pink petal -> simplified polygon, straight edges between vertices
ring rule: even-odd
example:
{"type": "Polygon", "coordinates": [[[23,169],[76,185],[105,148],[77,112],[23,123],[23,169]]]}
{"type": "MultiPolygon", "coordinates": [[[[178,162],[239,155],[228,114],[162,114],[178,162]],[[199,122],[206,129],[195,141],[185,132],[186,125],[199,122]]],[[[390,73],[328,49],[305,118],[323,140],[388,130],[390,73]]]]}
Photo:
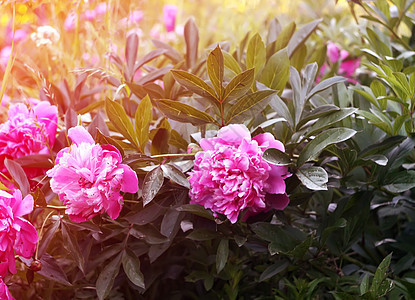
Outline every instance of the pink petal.
{"type": "Polygon", "coordinates": [[[259,147],[261,147],[263,151],[264,151],[269,148],[275,148],[281,151],[285,152],[285,148],[283,144],[280,141],[276,140],[275,140],[274,136],[270,133],[262,133],[264,134],[260,134],[254,137],[253,140],[256,140],[258,143],[259,147]]]}
{"type": "Polygon", "coordinates": [[[272,194],[281,194],[285,193],[286,186],[284,180],[287,176],[288,172],[288,167],[278,166],[270,164],[271,168],[271,171],[269,172],[269,176],[267,180],[268,187],[265,191],[272,194]]]}
{"type": "Polygon", "coordinates": [[[23,216],[28,214],[32,212],[33,210],[34,204],[34,200],[32,196],[31,195],[27,195],[23,200],[22,197],[21,191],[16,189],[14,192],[13,196],[15,200],[15,202],[12,208],[14,216],[23,216]]]}
{"type": "Polygon", "coordinates": [[[232,124],[225,127],[223,127],[218,131],[217,136],[217,137],[222,139],[227,142],[233,144],[237,144],[239,145],[244,138],[251,139],[251,135],[250,132],[246,126],[242,124],[232,124]]]}
{"type": "Polygon", "coordinates": [[[281,210],[285,209],[288,204],[289,204],[289,200],[288,196],[284,193],[285,194],[267,194],[265,198],[267,205],[274,209],[281,210]]]}
{"type": "Polygon", "coordinates": [[[28,221],[22,218],[20,218],[15,221],[20,227],[20,231],[15,242],[14,248],[17,254],[22,256],[26,258],[30,258],[33,254],[36,248],[36,244],[38,241],[38,235],[36,230],[32,224],[28,221]]]}
{"type": "Polygon", "coordinates": [[[338,46],[334,43],[332,42],[328,42],[327,47],[327,57],[329,58],[330,62],[334,63],[338,61],[340,57],[340,53],[339,55],[340,50],[338,46]]]}
{"type": "Polygon", "coordinates": [[[131,193],[136,193],[138,190],[138,180],[136,172],[133,171],[129,166],[124,164],[120,164],[119,167],[120,167],[124,170],[121,188],[121,191],[131,193]]]}
{"type": "Polygon", "coordinates": [[[68,137],[71,138],[72,142],[77,145],[80,145],[82,142],[91,144],[95,144],[95,142],[92,137],[88,132],[83,126],[75,126],[77,127],[73,127],[68,130],[68,137]]]}

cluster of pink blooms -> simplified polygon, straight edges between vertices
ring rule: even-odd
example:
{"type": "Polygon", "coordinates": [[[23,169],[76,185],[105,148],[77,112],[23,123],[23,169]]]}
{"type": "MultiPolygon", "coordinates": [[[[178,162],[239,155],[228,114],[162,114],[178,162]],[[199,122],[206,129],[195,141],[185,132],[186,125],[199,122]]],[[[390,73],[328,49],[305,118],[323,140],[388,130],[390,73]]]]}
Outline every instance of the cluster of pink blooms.
{"type": "Polygon", "coordinates": [[[357,83],[353,78],[357,69],[360,65],[360,58],[354,58],[350,57],[350,53],[346,50],[342,49],[336,44],[332,42],[328,42],[327,47],[327,54],[328,62],[323,65],[320,70],[321,76],[324,76],[328,69],[333,67],[333,65],[338,64],[338,68],[336,74],[349,78],[349,81],[353,83],[357,83]]]}
{"type": "Polygon", "coordinates": [[[77,126],[69,129],[68,134],[73,143],[70,147],[62,149],[57,155],[54,167],[46,173],[51,178],[50,182],[51,188],[59,197],[67,207],[66,212],[71,220],[78,222],[84,222],[105,211],[112,219],[116,219],[121,211],[123,198],[120,192],[136,193],[138,189],[138,179],[136,173],[127,165],[121,164],[122,160],[120,152],[112,145],[100,145],[95,143],[91,135],[81,126],[77,126]]]}
{"type": "Polygon", "coordinates": [[[189,181],[191,185],[190,196],[192,204],[200,204],[216,213],[224,214],[233,224],[237,221],[240,213],[246,209],[245,218],[258,213],[272,208],[282,210],[288,205],[289,199],[285,191],[286,187],[284,179],[289,176],[288,167],[272,165],[266,162],[262,157],[264,151],[269,148],[274,148],[284,151],[284,146],[269,133],[260,134],[252,138],[250,132],[244,125],[235,124],[220,128],[216,138],[202,139],[199,144],[203,150],[197,153],[195,157],[194,168],[190,174],[189,181]]]}
{"type": "Polygon", "coordinates": [[[27,258],[31,257],[35,251],[38,240],[38,234],[32,223],[21,217],[32,212],[34,205],[34,200],[32,196],[28,195],[23,198],[20,190],[14,190],[13,194],[0,190],[0,276],[0,299],[14,299],[10,294],[8,289],[3,280],[8,272],[14,274],[17,272],[15,258],[15,253],[20,256],[27,258]]]}
{"type": "MultiPolygon", "coordinates": [[[[7,173],[4,163],[5,159],[14,159],[25,156],[35,154],[48,154],[50,149],[54,144],[57,128],[57,116],[58,112],[57,107],[44,100],[40,102],[33,100],[33,105],[28,108],[27,104],[20,103],[11,105],[8,112],[8,120],[4,123],[0,125],[0,172],[7,173]]],[[[28,170],[28,174],[29,178],[39,175],[39,170],[28,170]]]]}

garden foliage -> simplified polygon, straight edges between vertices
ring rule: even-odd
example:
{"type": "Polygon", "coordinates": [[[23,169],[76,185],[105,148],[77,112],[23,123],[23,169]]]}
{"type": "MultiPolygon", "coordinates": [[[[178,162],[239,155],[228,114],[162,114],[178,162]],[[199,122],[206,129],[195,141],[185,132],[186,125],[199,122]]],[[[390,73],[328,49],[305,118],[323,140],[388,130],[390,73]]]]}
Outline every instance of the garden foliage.
{"type": "Polygon", "coordinates": [[[29,27],[16,28],[16,8],[27,5],[39,19],[50,7],[51,3],[25,4],[21,1],[5,1],[7,11],[13,16],[9,29],[11,34],[10,53],[2,66],[0,144],[0,257],[1,299],[272,299],[412,299],[415,292],[414,204],[415,172],[415,134],[414,1],[349,1],[341,19],[332,19],[327,16],[297,23],[277,18],[263,21],[267,24],[259,33],[249,31],[238,43],[228,40],[208,40],[201,36],[197,19],[190,18],[184,23],[182,36],[175,31],[178,6],[164,7],[164,28],[150,39],[138,31],[145,13],[111,5],[112,1],[91,5],[89,11],[79,4],[76,11],[70,12],[61,24],[68,36],[50,28],[37,27],[29,38],[16,38],[29,27]],[[94,36],[94,23],[110,25],[111,16],[118,8],[127,15],[119,21],[123,50],[113,45],[100,57],[83,56],[76,66],[52,45],[61,39],[75,55],[81,56],[83,37],[94,36]],[[24,42],[39,50],[29,59],[13,49],[24,42]],[[359,29],[360,40],[349,40],[359,29]],[[63,72],[60,82],[52,73],[63,72]],[[360,25],[347,27],[344,20],[360,25]]]}

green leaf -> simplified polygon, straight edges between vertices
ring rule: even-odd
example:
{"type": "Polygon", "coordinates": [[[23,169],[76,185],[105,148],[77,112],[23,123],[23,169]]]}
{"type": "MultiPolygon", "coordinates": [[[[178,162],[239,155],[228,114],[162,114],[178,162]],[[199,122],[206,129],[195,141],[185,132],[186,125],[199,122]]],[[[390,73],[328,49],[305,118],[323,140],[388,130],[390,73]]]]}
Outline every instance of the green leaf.
{"type": "Polygon", "coordinates": [[[123,252],[120,252],[117,256],[109,261],[99,275],[96,284],[96,289],[99,300],[104,300],[109,294],[113,286],[115,278],[118,274],[121,263],[122,255],[123,257],[123,252]]]}
{"type": "Polygon", "coordinates": [[[146,95],[139,104],[135,114],[135,128],[139,144],[142,152],[144,152],[144,149],[149,139],[149,126],[152,119],[152,105],[149,97],[146,95]]]}
{"type": "Polygon", "coordinates": [[[222,52],[218,44],[217,47],[212,51],[210,53],[207,60],[207,66],[208,74],[212,84],[216,91],[217,95],[221,96],[223,92],[223,84],[222,86],[224,75],[224,60],[222,52]]]}
{"type": "Polygon", "coordinates": [[[290,58],[290,65],[300,71],[302,70],[307,56],[307,46],[304,44],[303,44],[296,50],[290,58]]]}
{"type": "Polygon", "coordinates": [[[123,156],[125,155],[124,150],[120,144],[115,140],[111,138],[106,136],[97,128],[96,136],[94,141],[102,145],[108,144],[112,145],[117,148],[120,152],[121,156],[123,156]]]}
{"type": "Polygon", "coordinates": [[[123,254],[122,259],[122,263],[124,271],[127,276],[131,282],[135,285],[144,289],[145,287],[144,277],[140,270],[140,261],[135,254],[131,250],[127,249],[126,249],[123,254]]]}
{"type": "Polygon", "coordinates": [[[222,271],[226,264],[228,259],[229,251],[229,241],[226,239],[222,239],[219,244],[217,251],[216,258],[216,269],[218,274],[222,271]]]}
{"type": "Polygon", "coordinates": [[[298,48],[303,45],[308,38],[317,28],[317,27],[322,20],[323,19],[318,19],[306,24],[300,28],[297,32],[296,31],[290,40],[288,44],[288,54],[290,58],[298,48]]]}
{"type": "Polygon", "coordinates": [[[168,153],[169,145],[170,134],[170,130],[166,128],[161,127],[154,130],[155,133],[152,138],[152,141],[150,150],[150,154],[153,155],[165,154],[168,153]]]}
{"type": "Polygon", "coordinates": [[[298,169],[296,174],[300,181],[308,188],[312,190],[327,190],[328,175],[326,171],[321,167],[315,166],[314,166],[304,169],[298,169]]]}
{"type": "Polygon", "coordinates": [[[144,206],[145,206],[151,202],[162,186],[164,180],[163,171],[162,171],[160,166],[147,173],[144,179],[142,191],[143,205],[144,206]]]}
{"type": "Polygon", "coordinates": [[[368,160],[372,161],[377,164],[381,166],[386,166],[388,162],[388,158],[385,156],[381,154],[374,154],[372,155],[361,158],[363,159],[361,160],[368,161],[368,160]]]}
{"type": "Polygon", "coordinates": [[[235,75],[239,74],[243,71],[242,70],[238,63],[232,55],[225,51],[222,52],[222,53],[224,57],[224,63],[225,67],[232,71],[235,75]]]}
{"type": "Polygon", "coordinates": [[[55,281],[66,286],[71,286],[71,283],[69,282],[66,274],[62,269],[59,264],[55,259],[55,258],[51,256],[47,253],[45,253],[40,259],[40,261],[42,265],[42,269],[39,271],[37,273],[53,281],[55,281]]]}
{"type": "Polygon", "coordinates": [[[203,207],[202,205],[196,204],[183,204],[175,209],[181,212],[188,212],[202,217],[210,220],[214,220],[214,218],[211,212],[203,207]]]}
{"type": "Polygon", "coordinates": [[[375,273],[370,290],[375,295],[377,296],[382,283],[387,277],[387,271],[391,262],[392,254],[391,252],[389,255],[385,257],[379,265],[375,273]]]}
{"type": "Polygon", "coordinates": [[[270,266],[260,275],[259,282],[261,282],[271,278],[279,273],[283,271],[289,266],[289,262],[282,260],[284,261],[279,261],[276,263],[270,266]]]}
{"type": "Polygon", "coordinates": [[[118,103],[114,101],[107,99],[105,105],[107,114],[109,119],[118,132],[122,134],[125,138],[129,140],[135,148],[139,148],[137,142],[133,126],[123,107],[118,103]]]}
{"type": "Polygon", "coordinates": [[[321,118],[334,112],[340,110],[340,108],[334,105],[330,104],[326,105],[324,105],[320,106],[309,112],[304,114],[300,121],[298,122],[297,127],[296,129],[299,130],[307,123],[312,120],[321,118]]]}
{"type": "Polygon", "coordinates": [[[248,46],[246,56],[246,66],[248,69],[253,68],[255,68],[255,77],[262,68],[265,63],[266,57],[266,51],[265,46],[260,35],[257,32],[250,40],[248,46]]]}
{"type": "Polygon", "coordinates": [[[261,82],[270,88],[279,91],[281,94],[287,82],[289,77],[289,73],[290,61],[288,56],[288,52],[286,48],[284,48],[271,56],[264,68],[261,75],[261,82]]]}
{"type": "Polygon", "coordinates": [[[273,164],[273,165],[286,166],[291,164],[292,162],[288,154],[285,153],[275,148],[268,148],[263,154],[262,158],[267,162],[273,164]]]}
{"type": "Polygon", "coordinates": [[[278,95],[274,94],[271,98],[269,105],[270,105],[273,110],[277,112],[278,116],[283,117],[286,121],[287,119],[288,124],[292,127],[294,126],[294,122],[290,111],[286,104],[278,95]]]}
{"type": "MultiPolygon", "coordinates": [[[[263,101],[276,92],[272,90],[261,90],[263,91],[258,91],[251,94],[246,95],[242,97],[233,105],[231,107],[227,112],[225,120],[226,120],[226,125],[232,122],[235,118],[244,113],[249,113],[251,108],[263,101]]],[[[251,110],[252,114],[251,118],[255,115],[251,110]]],[[[265,108],[265,104],[263,107],[265,108]]]]}
{"type": "Polygon", "coordinates": [[[317,93],[318,93],[334,85],[335,84],[346,81],[348,79],[347,78],[340,76],[335,76],[330,78],[329,78],[320,82],[307,94],[306,99],[308,99],[310,98],[317,93]]]}
{"type": "Polygon", "coordinates": [[[29,194],[30,190],[30,185],[27,177],[26,174],[21,166],[16,162],[5,157],[4,164],[11,176],[16,182],[18,186],[22,193],[23,198],[24,197],[29,194]]]}
{"type": "Polygon", "coordinates": [[[202,111],[196,109],[191,106],[182,103],[177,101],[169,100],[162,100],[164,99],[156,101],[157,106],[163,114],[167,117],[179,122],[190,123],[196,126],[212,123],[219,125],[210,115],[202,111]]]}
{"type": "Polygon", "coordinates": [[[133,31],[128,34],[125,49],[125,54],[127,69],[124,71],[127,71],[127,81],[131,81],[134,75],[133,73],[136,60],[139,43],[139,38],[137,33],[133,31]]]}
{"type": "Polygon", "coordinates": [[[65,223],[62,223],[61,230],[62,228],[62,236],[65,241],[65,246],[68,250],[70,254],[74,259],[82,273],[84,273],[84,268],[85,260],[83,255],[79,247],[78,241],[76,237],[74,235],[69,229],[65,223]]]}
{"type": "Polygon", "coordinates": [[[296,28],[296,24],[293,22],[290,23],[282,29],[281,33],[278,36],[276,41],[275,42],[275,51],[278,51],[288,46],[289,42],[292,37],[294,33],[296,28]]]}
{"type": "Polygon", "coordinates": [[[409,190],[415,187],[415,171],[411,170],[407,170],[405,171],[401,171],[387,176],[385,184],[384,188],[393,193],[401,193],[409,190]]]}
{"type": "Polygon", "coordinates": [[[334,111],[334,112],[324,117],[320,117],[308,130],[306,135],[307,137],[313,135],[318,131],[320,131],[342,120],[356,112],[357,112],[357,108],[342,108],[342,109],[338,111],[334,111]]]}
{"type": "Polygon", "coordinates": [[[375,97],[377,97],[386,96],[387,94],[386,87],[378,80],[373,80],[371,84],[370,83],[370,87],[375,97]]]}
{"type": "Polygon", "coordinates": [[[189,69],[196,65],[198,53],[199,36],[199,32],[197,27],[192,17],[186,23],[184,27],[184,36],[186,44],[186,56],[187,68],[189,69]]]}
{"type": "Polygon", "coordinates": [[[196,229],[194,230],[186,236],[186,238],[197,241],[202,241],[211,240],[217,238],[218,238],[218,233],[214,231],[204,228],[199,228],[201,229],[196,229]]]}
{"type": "Polygon", "coordinates": [[[178,168],[171,164],[162,164],[161,167],[163,171],[165,177],[180,185],[189,189],[190,189],[190,184],[186,176],[178,168]]]}
{"type": "Polygon", "coordinates": [[[331,233],[338,229],[346,227],[347,223],[347,221],[343,218],[339,218],[341,219],[337,219],[333,225],[325,228],[321,236],[321,245],[325,245],[327,239],[331,233]]]}
{"type": "Polygon", "coordinates": [[[328,129],[322,133],[317,136],[304,147],[300,154],[297,162],[297,166],[301,166],[306,162],[311,160],[315,160],[321,152],[323,150],[328,146],[332,144],[336,144],[344,141],[350,138],[356,134],[355,130],[347,128],[331,128],[333,129],[328,129]]]}
{"type": "Polygon", "coordinates": [[[198,77],[188,72],[183,71],[179,70],[171,70],[171,72],[178,83],[186,88],[191,91],[203,97],[208,98],[209,98],[216,101],[217,97],[212,87],[208,85],[208,84],[198,77]]]}
{"type": "Polygon", "coordinates": [[[254,80],[254,69],[249,69],[237,75],[229,82],[225,88],[222,98],[223,103],[224,102],[229,98],[237,98],[242,96],[247,93],[251,86],[254,80]]]}
{"type": "Polygon", "coordinates": [[[369,278],[368,274],[365,274],[361,282],[360,287],[360,295],[362,296],[368,292],[369,290],[369,278]]]}

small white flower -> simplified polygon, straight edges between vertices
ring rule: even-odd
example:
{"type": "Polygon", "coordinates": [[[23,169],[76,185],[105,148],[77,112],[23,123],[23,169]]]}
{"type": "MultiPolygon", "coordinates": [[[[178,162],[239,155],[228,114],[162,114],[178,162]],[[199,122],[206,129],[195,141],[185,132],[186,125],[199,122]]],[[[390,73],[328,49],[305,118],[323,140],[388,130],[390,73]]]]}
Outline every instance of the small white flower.
{"type": "Polygon", "coordinates": [[[46,46],[50,46],[58,42],[60,38],[60,35],[58,31],[54,28],[50,26],[41,26],[37,28],[36,32],[34,32],[30,35],[31,39],[35,42],[37,47],[46,46]]]}

